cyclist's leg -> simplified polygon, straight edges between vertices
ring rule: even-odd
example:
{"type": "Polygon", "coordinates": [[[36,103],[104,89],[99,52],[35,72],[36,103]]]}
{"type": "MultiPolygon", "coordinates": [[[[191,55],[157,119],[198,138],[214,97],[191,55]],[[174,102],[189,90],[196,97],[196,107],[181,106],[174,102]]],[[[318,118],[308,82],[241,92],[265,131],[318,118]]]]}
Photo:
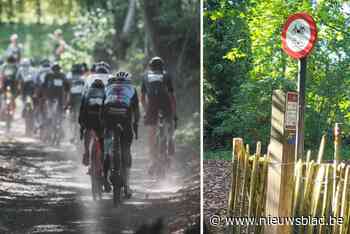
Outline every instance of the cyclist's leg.
{"type": "Polygon", "coordinates": [[[110,187],[108,179],[108,171],[110,170],[111,166],[112,158],[111,160],[112,145],[112,132],[110,129],[106,128],[104,130],[104,137],[103,148],[103,166],[105,190],[108,192],[110,191],[110,187]]]}
{"type": "Polygon", "coordinates": [[[90,132],[91,131],[87,128],[84,133],[83,140],[84,138],[84,150],[82,162],[85,166],[89,165],[89,141],[90,135],[89,137],[90,132]]]}
{"type": "Polygon", "coordinates": [[[131,194],[129,183],[130,173],[131,166],[132,164],[131,147],[133,138],[133,134],[131,122],[128,121],[123,127],[123,131],[121,139],[122,155],[122,164],[124,168],[125,172],[125,181],[126,193],[125,195],[129,197],[131,194]]]}
{"type": "Polygon", "coordinates": [[[174,136],[175,130],[175,124],[173,118],[171,118],[167,120],[167,138],[168,152],[168,156],[173,156],[175,153],[175,134],[174,136]]]}

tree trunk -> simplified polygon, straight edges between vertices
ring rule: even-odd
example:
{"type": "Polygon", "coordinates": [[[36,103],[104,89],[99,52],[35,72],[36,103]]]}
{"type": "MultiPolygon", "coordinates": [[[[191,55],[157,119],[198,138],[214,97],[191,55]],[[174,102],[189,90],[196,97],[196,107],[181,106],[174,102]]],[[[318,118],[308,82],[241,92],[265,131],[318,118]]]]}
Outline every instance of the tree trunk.
{"type": "MultiPolygon", "coordinates": [[[[129,0],[128,6],[128,10],[126,15],[122,29],[121,34],[116,34],[113,39],[114,43],[114,54],[118,59],[119,60],[124,60],[126,56],[127,50],[130,47],[131,43],[130,33],[131,33],[136,20],[135,16],[136,12],[136,0],[129,0]]],[[[119,31],[119,27],[118,22],[120,12],[114,12],[114,27],[116,32],[118,32],[119,31]]]]}
{"type": "Polygon", "coordinates": [[[129,0],[129,3],[127,15],[123,25],[122,34],[121,38],[124,39],[128,39],[130,33],[133,25],[134,25],[135,18],[136,6],[136,0],[129,0]]]}
{"type": "Polygon", "coordinates": [[[13,12],[15,11],[14,6],[13,0],[8,0],[8,13],[7,15],[9,22],[13,22],[15,13],[13,12]]]}
{"type": "Polygon", "coordinates": [[[35,5],[36,3],[36,10],[37,24],[41,24],[41,19],[42,15],[41,4],[40,0],[36,0],[35,5]]]}

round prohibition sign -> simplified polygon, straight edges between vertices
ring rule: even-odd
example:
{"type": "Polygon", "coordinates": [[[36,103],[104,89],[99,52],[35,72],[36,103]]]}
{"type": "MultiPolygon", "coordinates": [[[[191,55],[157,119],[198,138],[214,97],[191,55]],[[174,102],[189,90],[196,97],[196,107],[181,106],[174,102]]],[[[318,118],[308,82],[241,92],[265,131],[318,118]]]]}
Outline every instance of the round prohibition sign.
{"type": "Polygon", "coordinates": [[[287,54],[296,59],[299,59],[307,56],[311,51],[314,45],[317,38],[317,30],[316,25],[314,21],[311,16],[306,13],[298,13],[292,15],[288,17],[287,22],[284,24],[282,32],[282,48],[287,54]]]}

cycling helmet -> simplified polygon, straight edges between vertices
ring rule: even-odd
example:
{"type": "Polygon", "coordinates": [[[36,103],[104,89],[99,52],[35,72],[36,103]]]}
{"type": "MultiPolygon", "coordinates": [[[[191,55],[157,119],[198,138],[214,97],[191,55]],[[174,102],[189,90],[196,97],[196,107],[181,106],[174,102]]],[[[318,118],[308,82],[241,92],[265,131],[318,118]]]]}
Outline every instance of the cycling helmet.
{"type": "Polygon", "coordinates": [[[16,60],[15,56],[11,55],[8,55],[7,58],[7,62],[10,63],[15,63],[16,61],[16,60]]]}
{"type": "Polygon", "coordinates": [[[82,67],[81,64],[73,64],[71,70],[72,74],[78,74],[78,75],[83,73],[82,67]]]}
{"type": "Polygon", "coordinates": [[[163,70],[164,64],[164,63],[161,57],[155,56],[157,57],[154,57],[150,60],[149,65],[149,67],[153,70],[163,70]]]}
{"type": "Polygon", "coordinates": [[[23,67],[27,67],[31,66],[31,62],[30,59],[25,58],[21,61],[20,65],[23,67]]]}
{"type": "Polygon", "coordinates": [[[80,64],[81,66],[82,71],[83,73],[88,72],[89,69],[87,63],[84,62],[80,64]]]}
{"type": "Polygon", "coordinates": [[[111,68],[109,64],[103,61],[93,64],[91,71],[95,73],[105,74],[109,74],[111,70],[111,68]]]}
{"type": "Polygon", "coordinates": [[[102,80],[98,79],[96,79],[96,81],[95,79],[91,85],[91,88],[96,88],[103,89],[104,88],[104,84],[102,80]]]}
{"type": "Polygon", "coordinates": [[[111,76],[108,80],[108,84],[117,83],[115,82],[122,81],[130,81],[131,77],[131,74],[127,72],[121,71],[120,71],[116,73],[111,76]]]}
{"type": "Polygon", "coordinates": [[[127,73],[129,72],[120,71],[118,72],[113,76],[115,76],[117,80],[130,80],[131,78],[131,74],[127,73]]]}
{"type": "Polygon", "coordinates": [[[40,61],[40,65],[43,67],[50,67],[50,61],[48,59],[44,59],[40,61]]]}
{"type": "Polygon", "coordinates": [[[59,63],[56,62],[52,64],[51,69],[52,71],[57,72],[61,70],[61,68],[59,64],[59,63]]]}

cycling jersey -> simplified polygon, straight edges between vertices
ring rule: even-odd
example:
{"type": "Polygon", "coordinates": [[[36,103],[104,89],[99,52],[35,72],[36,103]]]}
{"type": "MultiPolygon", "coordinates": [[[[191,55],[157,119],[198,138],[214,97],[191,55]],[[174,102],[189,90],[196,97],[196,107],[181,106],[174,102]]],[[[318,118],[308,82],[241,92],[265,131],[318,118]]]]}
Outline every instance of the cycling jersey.
{"type": "Polygon", "coordinates": [[[174,91],[173,89],[172,80],[169,74],[162,71],[148,71],[144,77],[143,80],[141,92],[147,97],[148,103],[146,111],[145,122],[146,125],[156,125],[158,118],[158,113],[162,112],[166,119],[171,120],[172,113],[171,106],[170,94],[174,91]]]}
{"type": "Polygon", "coordinates": [[[74,110],[78,111],[80,107],[81,102],[82,94],[84,87],[85,82],[82,77],[82,75],[69,73],[67,77],[67,79],[69,83],[70,103],[73,109],[74,110]]]}
{"type": "Polygon", "coordinates": [[[84,81],[80,75],[75,75],[69,74],[71,75],[67,76],[67,80],[69,81],[70,85],[70,89],[69,91],[71,95],[76,96],[81,96],[82,94],[85,82],[84,81]]]}
{"type": "Polygon", "coordinates": [[[13,95],[16,96],[17,90],[16,73],[17,75],[17,65],[13,63],[5,63],[0,69],[0,71],[2,79],[3,84],[3,88],[5,88],[8,86],[10,87],[13,95]]]}
{"type": "Polygon", "coordinates": [[[23,99],[25,102],[25,97],[28,96],[32,96],[34,92],[35,86],[35,81],[36,71],[33,67],[27,66],[23,66],[25,67],[20,67],[17,74],[17,80],[22,82],[22,91],[23,99]]]}
{"type": "Polygon", "coordinates": [[[101,113],[103,105],[103,101],[105,93],[104,92],[104,88],[96,88],[90,87],[82,98],[79,116],[79,124],[84,126],[86,128],[101,129],[100,113],[101,113]]]}
{"type": "Polygon", "coordinates": [[[64,73],[58,72],[50,72],[45,75],[44,81],[42,85],[43,92],[45,97],[52,100],[53,99],[58,99],[59,103],[62,104],[63,102],[64,95],[67,90],[68,84],[65,76],[64,73]]]}
{"type": "Polygon", "coordinates": [[[22,45],[20,44],[16,46],[15,46],[12,44],[10,44],[9,47],[8,47],[6,52],[7,56],[13,56],[15,58],[16,62],[19,62],[21,58],[22,50],[22,45]]]}
{"type": "Polygon", "coordinates": [[[34,78],[35,83],[37,86],[41,86],[44,82],[45,78],[46,75],[51,72],[51,71],[50,67],[41,67],[37,73],[35,79],[34,78]]]}

